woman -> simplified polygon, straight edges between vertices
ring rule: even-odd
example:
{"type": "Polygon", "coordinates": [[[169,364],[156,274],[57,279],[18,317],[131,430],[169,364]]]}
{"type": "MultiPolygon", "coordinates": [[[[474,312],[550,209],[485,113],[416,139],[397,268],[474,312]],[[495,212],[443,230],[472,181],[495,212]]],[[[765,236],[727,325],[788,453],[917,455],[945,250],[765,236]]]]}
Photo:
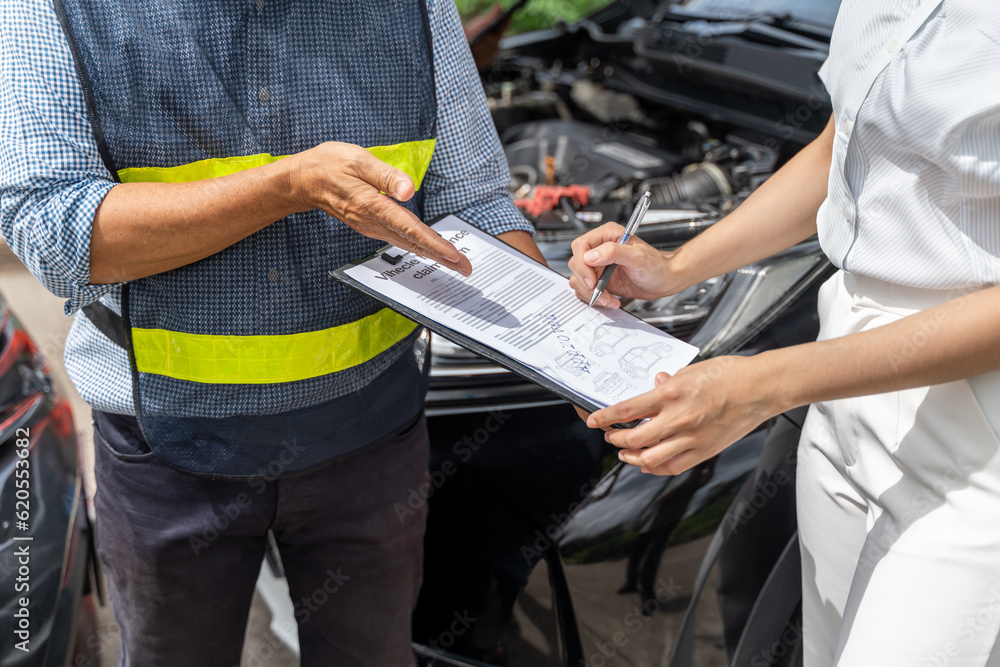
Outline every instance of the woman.
{"type": "MultiPolygon", "coordinates": [[[[662,373],[649,393],[592,414],[587,424],[596,428],[643,417],[649,420],[634,429],[607,432],[622,460],[654,474],[676,474],[718,453],[764,420],[799,405],[812,404],[800,441],[797,492],[803,567],[805,666],[980,665],[1000,654],[1000,484],[1000,262],[1000,9],[993,0],[844,0],[834,31],[829,58],[819,72],[834,102],[828,127],[732,214],[675,252],[660,252],[637,240],[617,246],[622,227],[608,224],[575,241],[571,285],[587,300],[603,266],[619,263],[608,291],[619,296],[649,299],[667,295],[765,257],[818,233],[823,249],[841,270],[821,288],[819,341],[747,357],[719,357],[686,368],[670,379],[662,373]]],[[[597,305],[619,307],[619,300],[607,292],[597,305]]]]}

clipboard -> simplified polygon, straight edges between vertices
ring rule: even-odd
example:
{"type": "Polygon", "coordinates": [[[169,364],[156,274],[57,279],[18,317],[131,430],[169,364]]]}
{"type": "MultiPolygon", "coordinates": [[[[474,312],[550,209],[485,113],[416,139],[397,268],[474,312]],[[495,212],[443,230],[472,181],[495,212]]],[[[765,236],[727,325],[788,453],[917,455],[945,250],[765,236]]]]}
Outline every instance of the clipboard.
{"type": "MultiPolygon", "coordinates": [[[[501,367],[535,383],[589,413],[607,407],[597,403],[589,397],[554,379],[482,341],[474,338],[424,314],[356,279],[347,273],[350,269],[376,260],[384,262],[387,269],[394,267],[408,254],[390,245],[386,245],[373,253],[356,259],[328,273],[330,277],[360,292],[425,327],[431,331],[501,367]]],[[[567,278],[552,269],[540,264],[514,247],[504,245],[510,251],[528,259],[539,269],[552,275],[555,280],[565,282],[567,278]]],[[[637,323],[643,321],[629,314],[621,313],[637,323]]],[[[626,428],[635,425],[638,421],[623,425],[618,423],[618,428],[626,428]]],[[[432,228],[442,220],[429,224],[432,228]]]]}

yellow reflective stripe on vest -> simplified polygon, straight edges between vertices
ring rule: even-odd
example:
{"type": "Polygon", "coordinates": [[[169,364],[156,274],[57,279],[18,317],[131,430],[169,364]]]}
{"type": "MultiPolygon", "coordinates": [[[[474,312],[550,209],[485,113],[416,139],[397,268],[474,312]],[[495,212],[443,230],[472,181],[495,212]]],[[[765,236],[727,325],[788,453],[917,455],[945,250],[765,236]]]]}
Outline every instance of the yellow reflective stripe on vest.
{"type": "MultiPolygon", "coordinates": [[[[418,325],[391,310],[383,309],[375,314],[341,326],[319,331],[273,336],[239,336],[191,334],[160,329],[132,329],[132,343],[138,371],[196,382],[223,384],[264,384],[297,381],[340,371],[368,361],[406,337],[418,325]]],[[[181,183],[214,178],[269,164],[287,156],[258,155],[214,158],[172,167],[138,167],[123,169],[117,173],[122,183],[147,182],[181,183]]],[[[367,149],[376,157],[409,175],[418,190],[430,164],[436,141],[429,139],[367,149]]]]}
{"type": "MultiPolygon", "coordinates": [[[[237,173],[245,170],[270,164],[288,156],[274,156],[266,154],[221,158],[212,158],[173,167],[133,167],[120,170],[118,176],[122,183],[151,182],[176,183],[198,181],[237,173]]],[[[367,149],[377,158],[406,173],[413,180],[416,190],[420,187],[433,155],[436,139],[400,143],[389,146],[375,146],[367,149]]]]}
{"type": "Polygon", "coordinates": [[[237,336],[192,334],[156,329],[131,329],[131,336],[138,371],[195,382],[219,384],[267,384],[303,380],[343,370],[364,363],[390,348],[416,328],[415,323],[388,309],[382,310],[354,322],[324,330],[296,334],[267,336],[237,336]]]}

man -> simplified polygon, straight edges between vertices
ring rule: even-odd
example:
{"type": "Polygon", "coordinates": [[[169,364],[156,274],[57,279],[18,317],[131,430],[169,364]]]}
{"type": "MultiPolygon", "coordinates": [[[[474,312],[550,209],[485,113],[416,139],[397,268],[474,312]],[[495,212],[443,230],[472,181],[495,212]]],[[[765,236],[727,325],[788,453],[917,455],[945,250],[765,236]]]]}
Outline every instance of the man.
{"type": "Polygon", "coordinates": [[[66,348],[66,368],[83,398],[94,408],[99,553],[108,573],[112,604],[122,635],[122,665],[238,665],[249,605],[268,530],[276,536],[295,603],[303,665],[410,664],[409,617],[421,573],[422,520],[399,525],[391,509],[419,481],[426,463],[427,437],[421,411],[427,373],[425,341],[414,324],[330,280],[328,271],[389,241],[468,275],[469,260],[419,221],[451,211],[539,259],[528,225],[506,198],[507,169],[452,0],[356,2],[124,0],[17,0],[0,8],[3,84],[0,88],[0,222],[7,243],[48,289],[67,299],[66,314],[77,313],[66,348]]]}

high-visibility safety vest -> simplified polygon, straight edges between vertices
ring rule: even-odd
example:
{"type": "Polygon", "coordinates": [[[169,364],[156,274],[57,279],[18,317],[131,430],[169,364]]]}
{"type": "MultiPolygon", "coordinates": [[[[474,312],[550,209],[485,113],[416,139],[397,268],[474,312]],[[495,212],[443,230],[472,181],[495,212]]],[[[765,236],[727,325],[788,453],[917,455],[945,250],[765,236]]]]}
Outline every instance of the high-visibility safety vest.
{"type": "MultiPolygon", "coordinates": [[[[366,146],[379,158],[407,172],[419,186],[430,161],[436,134],[436,106],[431,39],[426,8],[421,0],[56,0],[56,10],[74,56],[101,154],[110,171],[122,182],[182,182],[215,177],[255,167],[330,140],[366,146]]],[[[122,293],[125,336],[131,359],[136,411],[144,435],[160,459],[182,470],[221,476],[270,475],[309,468],[379,441],[412,421],[422,408],[427,379],[416,324],[334,281],[327,272],[382,245],[320,211],[290,215],[203,261],[128,283],[122,293]]],[[[421,216],[421,191],[406,207],[421,216]]]]}

